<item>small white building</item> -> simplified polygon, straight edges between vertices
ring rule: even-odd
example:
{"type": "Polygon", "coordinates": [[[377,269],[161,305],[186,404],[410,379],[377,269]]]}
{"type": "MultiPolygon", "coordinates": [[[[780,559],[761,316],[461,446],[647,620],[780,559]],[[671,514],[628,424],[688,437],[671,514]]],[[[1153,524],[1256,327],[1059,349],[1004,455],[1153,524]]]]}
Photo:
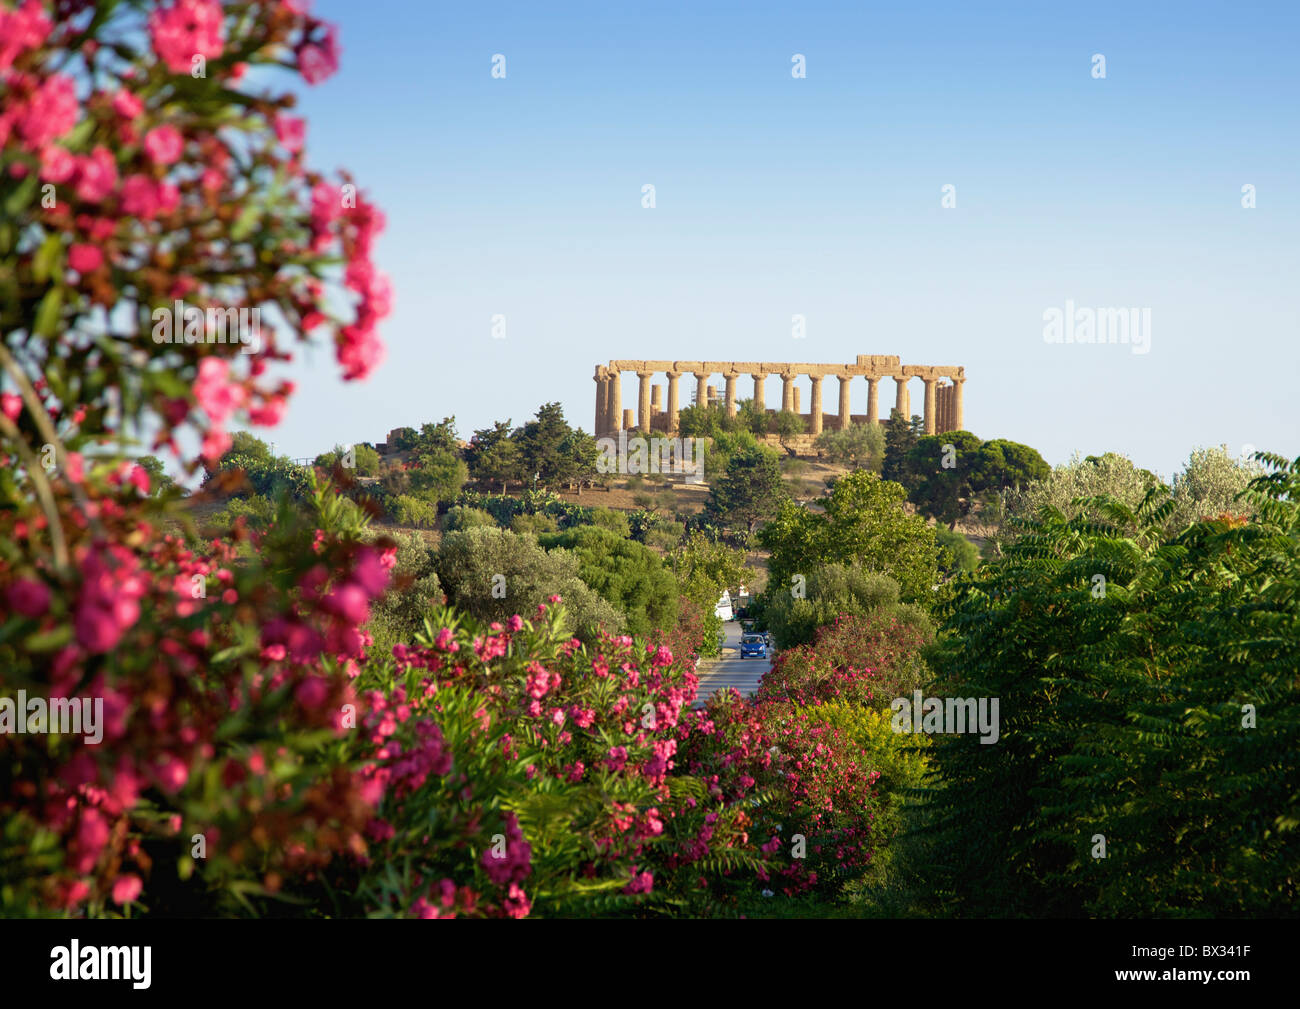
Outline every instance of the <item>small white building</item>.
{"type": "Polygon", "coordinates": [[[729,621],[733,619],[733,610],[730,595],[728,590],[725,589],[715,608],[715,615],[725,621],[729,621]]]}

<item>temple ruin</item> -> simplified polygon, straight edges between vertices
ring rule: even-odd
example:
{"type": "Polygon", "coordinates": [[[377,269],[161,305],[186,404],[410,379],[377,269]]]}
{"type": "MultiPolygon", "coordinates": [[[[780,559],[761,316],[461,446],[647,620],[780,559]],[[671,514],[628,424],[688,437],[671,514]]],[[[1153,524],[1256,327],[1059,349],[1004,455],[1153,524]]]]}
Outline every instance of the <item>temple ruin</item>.
{"type": "Polygon", "coordinates": [[[619,430],[660,431],[676,435],[681,404],[679,381],[684,374],[694,376],[696,404],[724,403],[728,417],[737,411],[737,379],[746,375],[753,379],[753,400],[758,407],[771,411],[788,409],[804,418],[808,434],[817,435],[828,426],[843,429],[853,422],[879,422],[879,381],[886,377],[895,383],[895,407],[906,417],[911,417],[909,381],[918,377],[924,384],[923,426],[927,435],[963,429],[964,367],[902,365],[898,356],[858,355],[854,364],[636,360],[614,360],[596,367],[595,435],[615,435],[619,430]],[[829,377],[838,378],[838,413],[823,412],[822,380],[829,377]],[[622,373],[635,374],[638,380],[636,411],[623,408],[622,373]],[[852,385],[855,378],[867,379],[866,414],[851,413],[852,385]],[[769,376],[782,380],[780,407],[767,407],[764,387],[769,376]],[[811,394],[807,413],[802,412],[796,380],[804,375],[811,381],[811,394]],[[662,384],[651,384],[654,377],[662,372],[667,381],[666,409],[662,384]],[[722,395],[709,380],[720,374],[725,383],[722,395]]]}

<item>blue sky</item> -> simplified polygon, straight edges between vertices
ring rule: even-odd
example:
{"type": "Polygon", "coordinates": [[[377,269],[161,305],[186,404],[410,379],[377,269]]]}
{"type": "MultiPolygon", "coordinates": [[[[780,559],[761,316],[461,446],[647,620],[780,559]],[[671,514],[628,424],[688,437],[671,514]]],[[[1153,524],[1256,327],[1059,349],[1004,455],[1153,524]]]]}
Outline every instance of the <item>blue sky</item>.
{"type": "MultiPolygon", "coordinates": [[[[1023,440],[1056,464],[1075,452],[1121,451],[1168,476],[1196,446],[1226,443],[1300,455],[1300,196],[1300,5],[1293,3],[819,3],[515,4],[317,0],[316,12],[341,26],[342,71],[303,95],[310,163],[323,170],[346,166],[389,216],[376,258],[393,279],[396,309],[383,328],[389,359],[368,382],[345,384],[325,347],[295,365],[300,390],[273,441],[289,456],[311,456],[337,442],[381,439],[390,428],[455,415],[463,437],[499,418],[521,423],[544,401],[561,400],[571,421],[592,428],[595,364],[618,358],[850,361],[858,354],[898,354],[907,363],[965,365],[965,426],[981,437],[1023,440]],[[1150,308],[1151,349],[1045,343],[1043,312],[1070,299],[1078,306],[1150,308]],[[791,337],[791,315],[807,317],[807,338],[791,337]],[[490,318],[506,316],[506,339],[491,338],[490,318]],[[790,76],[794,53],[806,57],[806,79],[790,76]],[[656,186],[656,208],[641,207],[643,184],[656,186]],[[1241,207],[1244,184],[1256,186],[1256,209],[1241,207]],[[957,207],[941,207],[942,186],[955,186],[957,207]],[[496,53],[506,56],[506,78],[490,76],[496,53]],[[1091,76],[1095,53],[1106,57],[1106,79],[1091,76]]],[[[865,410],[866,382],[855,385],[854,411],[865,410]]],[[[635,381],[624,380],[624,406],[634,406],[635,381]]]]}

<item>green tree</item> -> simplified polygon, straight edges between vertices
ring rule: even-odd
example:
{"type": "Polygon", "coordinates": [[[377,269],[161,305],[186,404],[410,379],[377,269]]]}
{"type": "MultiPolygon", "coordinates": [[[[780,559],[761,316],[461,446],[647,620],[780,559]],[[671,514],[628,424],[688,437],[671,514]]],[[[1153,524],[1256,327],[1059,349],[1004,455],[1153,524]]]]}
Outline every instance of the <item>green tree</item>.
{"type": "Polygon", "coordinates": [[[436,554],[417,533],[396,533],[393,538],[397,544],[396,563],[391,574],[391,589],[372,603],[370,631],[375,640],[370,649],[371,655],[390,655],[392,646],[398,643],[410,643],[421,628],[426,617],[443,604],[444,596],[435,571],[436,554]]]}
{"type": "Polygon", "coordinates": [[[459,454],[459,439],[454,416],[445,418],[436,424],[430,422],[422,425],[411,449],[418,455],[440,453],[459,454]]]}
{"type": "Polygon", "coordinates": [[[645,635],[654,630],[666,631],[676,623],[679,604],[678,584],[657,554],[646,546],[595,526],[581,526],[562,532],[538,536],[538,542],[544,549],[568,551],[579,560],[578,576],[603,599],[624,615],[626,632],[633,635],[645,635]]]}
{"type": "Polygon", "coordinates": [[[933,586],[938,582],[938,550],[934,532],[920,515],[909,515],[903,505],[906,496],[902,486],[860,469],[837,479],[822,502],[825,509],[820,514],[787,501],[781,505],[775,517],[759,531],[758,543],[769,551],[769,592],[789,590],[793,575],[807,575],[818,564],[858,562],[865,570],[886,573],[900,584],[901,599],[931,606],[933,586]]]}
{"type": "Polygon", "coordinates": [[[762,445],[750,449],[741,449],[731,456],[722,479],[712,482],[705,512],[710,520],[729,528],[742,529],[747,533],[752,533],[759,522],[774,514],[780,504],[789,499],[781,474],[778,454],[762,445]]]}
{"type": "Polygon", "coordinates": [[[504,495],[508,481],[523,480],[523,465],[519,446],[511,436],[511,421],[504,422],[496,422],[492,427],[475,431],[465,452],[465,457],[471,478],[486,484],[499,483],[504,495]]]}
{"type": "Polygon", "coordinates": [[[779,439],[783,445],[791,438],[804,433],[807,425],[800,415],[790,410],[781,410],[776,414],[773,427],[779,439]]]}
{"type": "Polygon", "coordinates": [[[319,455],[313,461],[313,466],[328,472],[344,461],[351,461],[350,469],[356,476],[373,476],[378,474],[380,469],[380,457],[374,448],[365,444],[358,444],[349,449],[337,444],[330,451],[319,455]]]}
{"type": "Polygon", "coordinates": [[[442,503],[455,500],[468,480],[468,468],[456,452],[437,448],[419,454],[415,466],[409,474],[411,488],[427,501],[442,503]]]}
{"type": "Polygon", "coordinates": [[[957,519],[969,513],[975,499],[971,481],[979,460],[980,440],[968,431],[952,431],[937,435],[928,435],[918,440],[909,453],[905,464],[913,482],[909,499],[922,513],[953,528],[957,519]]]}
{"type": "Polygon", "coordinates": [[[816,438],[815,447],[833,462],[856,467],[869,467],[879,472],[883,461],[885,450],[885,438],[883,426],[876,424],[854,423],[842,430],[826,429],[816,438]]]}
{"type": "Polygon", "coordinates": [[[434,569],[450,604],[484,622],[503,622],[516,613],[530,618],[539,604],[546,603],[553,594],[561,596],[575,634],[585,642],[595,643],[601,630],[618,634],[626,624],[622,614],[585,583],[580,576],[581,562],[575,554],[562,550],[547,553],[534,538],[499,529],[477,528],[445,534],[438,551],[434,569]]]}
{"type": "Polygon", "coordinates": [[[773,416],[764,409],[760,408],[752,399],[746,399],[739,402],[737,412],[738,428],[760,437],[771,432],[773,423],[773,416]]]}
{"type": "Polygon", "coordinates": [[[232,460],[239,459],[243,463],[249,461],[264,463],[271,463],[277,460],[285,460],[285,457],[276,455],[267,442],[247,431],[236,431],[231,434],[231,446],[219,459],[216,466],[217,470],[233,468],[232,460]]]}
{"type": "Polygon", "coordinates": [[[1011,516],[1024,519],[1034,517],[1045,507],[1059,511],[1068,518],[1082,513],[1100,519],[1101,511],[1086,502],[1099,497],[1111,497],[1134,509],[1145,499],[1149,491],[1162,485],[1158,477],[1146,470],[1138,468],[1128,457],[1115,453],[1107,453],[1101,456],[1080,457],[1076,455],[1067,463],[1056,467],[1042,480],[1033,481],[1018,492],[1007,494],[1007,509],[1011,516]]]}
{"type": "Polygon", "coordinates": [[[910,488],[912,482],[907,467],[908,456],[918,439],[912,427],[899,410],[893,409],[884,431],[884,456],[880,473],[883,479],[900,484],[906,488],[910,488]]]}
{"type": "Polygon", "coordinates": [[[679,432],[682,437],[712,437],[722,429],[722,410],[716,406],[692,404],[681,408],[679,412],[679,432]]]}
{"type": "Polygon", "coordinates": [[[720,655],[719,635],[723,628],[723,621],[716,614],[716,605],[724,591],[735,590],[752,579],[746,566],[744,551],[713,540],[700,530],[694,530],[668,553],[667,562],[681,587],[682,594],[693,603],[702,617],[702,639],[694,645],[699,654],[709,656],[720,655]]]}
{"type": "Polygon", "coordinates": [[[630,536],[630,527],[626,513],[605,507],[595,507],[591,513],[591,524],[601,528],[609,529],[621,536],[626,537],[630,536]]]}
{"type": "Polygon", "coordinates": [[[529,483],[535,482],[544,488],[572,482],[588,481],[594,477],[596,460],[598,453],[594,438],[579,429],[572,429],[565,419],[560,403],[548,403],[539,408],[535,418],[514,433],[513,439],[517,443],[525,481],[529,483]]]}
{"type": "Polygon", "coordinates": [[[1252,480],[1263,474],[1263,467],[1253,459],[1235,458],[1229,455],[1226,446],[1193,450],[1183,471],[1174,477],[1172,500],[1174,507],[1169,520],[1171,529],[1180,529],[1196,521],[1229,513],[1254,515],[1249,503],[1241,501],[1240,497],[1252,480]]]}
{"type": "Polygon", "coordinates": [[[1034,481],[1046,479],[1052,470],[1036,450],[1029,446],[1003,439],[993,439],[980,445],[972,468],[970,480],[972,490],[978,494],[1023,487],[1034,481]]]}
{"type": "MultiPolygon", "coordinates": [[[[1028,520],[1002,556],[960,582],[949,604],[936,661],[938,696],[1000,698],[1001,720],[998,745],[984,745],[972,734],[938,736],[932,753],[937,773],[931,798],[938,848],[933,876],[941,904],[977,917],[1237,917],[1294,913],[1300,840],[1296,785],[1300,776],[1300,525],[1300,462],[1265,456],[1274,471],[1254,482],[1245,499],[1256,519],[1226,516],[1170,532],[1168,489],[1154,485],[1134,508],[1112,495],[1079,500],[1069,515],[1049,505],[1028,520]],[[1106,858],[1098,858],[1099,834],[1106,838],[1106,858]]],[[[1135,475],[1112,461],[1111,477],[1131,481],[1135,475]]]]}

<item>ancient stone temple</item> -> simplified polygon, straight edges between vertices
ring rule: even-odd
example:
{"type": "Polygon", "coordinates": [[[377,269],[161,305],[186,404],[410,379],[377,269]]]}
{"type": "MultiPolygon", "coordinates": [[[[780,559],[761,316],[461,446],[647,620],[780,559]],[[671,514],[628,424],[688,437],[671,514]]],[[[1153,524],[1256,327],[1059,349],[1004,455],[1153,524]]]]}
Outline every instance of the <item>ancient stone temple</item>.
{"type": "Polygon", "coordinates": [[[801,409],[795,380],[805,375],[811,383],[810,403],[804,417],[807,432],[816,436],[828,426],[843,429],[853,422],[879,422],[879,381],[886,377],[894,382],[895,406],[904,416],[911,417],[909,381],[920,378],[924,386],[923,415],[925,432],[931,434],[963,429],[964,367],[902,365],[898,356],[858,355],[854,364],[635,360],[616,360],[596,367],[595,435],[613,434],[622,429],[677,434],[681,395],[680,378],[689,374],[695,381],[693,401],[701,405],[722,399],[728,416],[736,415],[738,378],[751,377],[754,404],[769,411],[801,409]],[[838,378],[838,412],[828,414],[823,411],[823,379],[838,378]],[[866,414],[852,414],[852,384],[857,377],[867,380],[866,414]],[[624,372],[637,378],[635,409],[624,409],[622,380],[624,372]],[[766,382],[769,376],[781,380],[780,403],[766,401],[766,382]],[[666,409],[661,385],[652,385],[653,378],[662,372],[667,382],[666,409]],[[709,381],[716,375],[723,377],[724,391],[720,397],[709,381]]]}

